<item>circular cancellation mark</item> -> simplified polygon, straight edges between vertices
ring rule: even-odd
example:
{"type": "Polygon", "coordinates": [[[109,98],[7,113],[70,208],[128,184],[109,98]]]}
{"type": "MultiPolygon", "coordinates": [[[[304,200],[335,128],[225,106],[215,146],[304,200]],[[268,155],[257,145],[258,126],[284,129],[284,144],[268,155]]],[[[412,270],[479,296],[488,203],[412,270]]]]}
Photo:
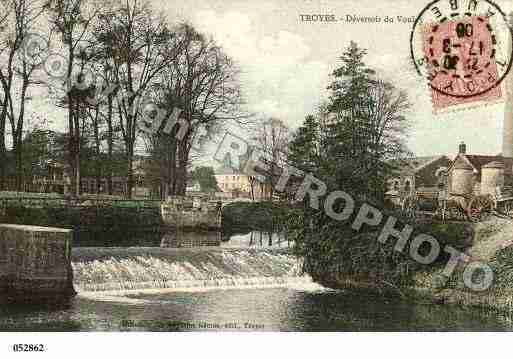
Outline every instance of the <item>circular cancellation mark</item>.
{"type": "Polygon", "coordinates": [[[427,77],[432,90],[447,96],[459,98],[482,97],[490,91],[495,91],[500,98],[500,84],[507,75],[512,66],[513,31],[506,15],[498,5],[489,0],[436,0],[429,3],[421,12],[415,20],[410,38],[410,48],[412,60],[419,75],[427,77]]]}

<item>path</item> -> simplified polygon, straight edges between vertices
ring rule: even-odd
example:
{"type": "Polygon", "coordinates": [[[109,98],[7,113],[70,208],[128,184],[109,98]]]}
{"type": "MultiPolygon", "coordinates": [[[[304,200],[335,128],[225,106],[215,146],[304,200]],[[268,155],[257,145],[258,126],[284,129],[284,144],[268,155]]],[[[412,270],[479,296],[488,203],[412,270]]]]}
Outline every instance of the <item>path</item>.
{"type": "Polygon", "coordinates": [[[513,219],[504,217],[494,217],[488,221],[480,223],[476,229],[477,233],[477,238],[474,238],[474,243],[467,253],[473,260],[478,260],[485,261],[489,260],[500,250],[513,244],[513,219]],[[493,231],[488,238],[485,232],[487,230],[493,231]]]}

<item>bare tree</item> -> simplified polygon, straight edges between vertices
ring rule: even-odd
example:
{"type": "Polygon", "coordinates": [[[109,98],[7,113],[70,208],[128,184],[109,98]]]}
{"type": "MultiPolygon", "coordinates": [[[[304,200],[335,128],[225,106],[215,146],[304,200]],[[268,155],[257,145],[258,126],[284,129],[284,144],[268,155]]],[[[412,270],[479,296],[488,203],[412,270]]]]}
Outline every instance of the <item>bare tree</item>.
{"type": "MultiPolygon", "coordinates": [[[[5,92],[5,87],[2,83],[2,97],[0,101],[1,110],[0,108],[0,190],[5,189],[6,169],[6,155],[7,151],[6,144],[6,124],[8,104],[8,99],[7,92],[5,92]]],[[[0,28],[0,34],[2,37],[2,45],[0,49],[0,54],[3,55],[9,47],[4,38],[8,33],[8,17],[10,14],[9,2],[5,1],[0,2],[1,7],[0,28]]],[[[3,69],[0,73],[4,74],[3,69]]]]}
{"type": "MultiPolygon", "coordinates": [[[[86,0],[48,0],[46,6],[49,10],[50,14],[50,22],[53,26],[53,30],[59,34],[62,42],[66,46],[64,57],[66,60],[65,69],[66,67],[65,80],[59,85],[63,85],[66,93],[63,103],[67,108],[69,139],[69,163],[74,187],[72,192],[77,198],[80,194],[80,145],[81,141],[80,104],[75,89],[74,71],[76,60],[83,56],[83,49],[84,43],[90,34],[88,33],[91,23],[98,13],[100,9],[99,4],[86,0]]],[[[80,73],[77,79],[80,80],[80,73]]]]}
{"type": "Polygon", "coordinates": [[[263,155],[262,161],[266,165],[267,169],[258,169],[266,179],[270,187],[269,196],[270,201],[273,198],[275,185],[276,185],[287,157],[287,150],[291,135],[288,127],[281,120],[274,118],[269,119],[258,124],[257,132],[253,140],[255,141],[256,147],[263,155]]]}
{"type": "Polygon", "coordinates": [[[36,27],[39,19],[44,11],[44,3],[39,0],[7,0],[2,3],[7,11],[6,17],[0,19],[5,27],[3,28],[5,36],[0,47],[3,65],[0,69],[0,80],[4,96],[1,104],[0,123],[2,142],[0,150],[5,157],[5,131],[6,117],[9,121],[16,166],[16,189],[22,191],[23,179],[22,148],[25,123],[26,102],[28,98],[29,87],[39,82],[33,76],[38,64],[35,60],[26,56],[25,49],[26,42],[31,33],[36,27]]]}
{"type": "Polygon", "coordinates": [[[119,93],[115,100],[127,159],[127,189],[126,196],[131,198],[134,181],[134,153],[138,134],[138,122],[141,116],[144,97],[146,93],[155,81],[158,74],[174,59],[177,49],[172,41],[173,35],[162,16],[156,16],[148,5],[138,0],[127,0],[115,5],[110,13],[100,19],[100,26],[104,34],[103,43],[111,57],[114,77],[119,89],[119,93]]]}
{"type": "MultiPolygon", "coordinates": [[[[198,32],[189,24],[182,24],[177,31],[180,51],[177,57],[166,69],[162,76],[161,86],[159,94],[160,102],[169,106],[181,109],[180,118],[186,122],[183,128],[187,129],[176,143],[176,155],[171,159],[169,164],[172,168],[169,174],[173,174],[171,194],[185,194],[187,169],[190,165],[191,151],[196,140],[202,133],[214,133],[227,123],[244,121],[249,117],[240,110],[242,102],[238,77],[238,69],[234,63],[213,40],[198,32]]],[[[173,136],[170,141],[175,141],[173,136]]]]}

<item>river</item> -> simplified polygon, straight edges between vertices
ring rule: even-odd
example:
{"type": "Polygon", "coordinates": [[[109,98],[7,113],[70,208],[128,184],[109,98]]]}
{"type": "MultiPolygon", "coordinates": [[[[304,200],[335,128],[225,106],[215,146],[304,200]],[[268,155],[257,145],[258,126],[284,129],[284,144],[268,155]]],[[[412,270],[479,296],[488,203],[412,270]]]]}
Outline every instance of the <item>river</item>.
{"type": "Polygon", "coordinates": [[[322,288],[301,272],[301,261],[290,253],[289,245],[278,237],[265,237],[258,234],[235,236],[215,247],[169,248],[147,247],[113,248],[76,248],[73,252],[74,285],[79,294],[68,304],[57,306],[4,306],[0,308],[0,330],[5,331],[243,331],[247,330],[268,331],[492,331],[513,330],[513,318],[492,311],[439,305],[417,304],[322,288]]]}

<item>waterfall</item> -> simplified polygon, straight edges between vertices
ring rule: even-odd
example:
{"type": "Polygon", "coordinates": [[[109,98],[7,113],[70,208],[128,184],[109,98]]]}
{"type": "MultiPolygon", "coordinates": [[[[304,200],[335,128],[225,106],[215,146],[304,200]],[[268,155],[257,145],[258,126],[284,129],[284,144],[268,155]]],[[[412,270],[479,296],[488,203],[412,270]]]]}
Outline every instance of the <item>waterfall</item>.
{"type": "Polygon", "coordinates": [[[154,248],[100,248],[77,249],[73,255],[74,284],[78,292],[120,292],[140,290],[172,289],[176,290],[245,287],[293,286],[311,283],[311,279],[301,272],[301,260],[286,251],[239,249],[225,249],[209,250],[154,248]]]}

